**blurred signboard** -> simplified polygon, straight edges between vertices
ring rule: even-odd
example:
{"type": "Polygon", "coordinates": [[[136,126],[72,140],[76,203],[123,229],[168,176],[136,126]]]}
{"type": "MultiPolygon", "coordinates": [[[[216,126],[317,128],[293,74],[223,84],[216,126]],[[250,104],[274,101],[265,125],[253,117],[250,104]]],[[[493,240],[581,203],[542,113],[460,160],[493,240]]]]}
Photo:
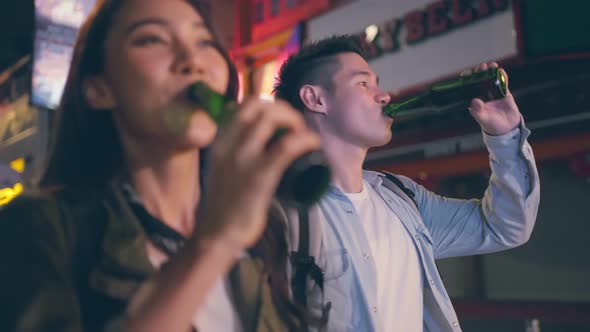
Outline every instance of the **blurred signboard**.
{"type": "Polygon", "coordinates": [[[252,0],[253,12],[253,22],[251,36],[251,42],[257,42],[296,25],[302,21],[317,15],[331,7],[331,0],[252,0]]]}
{"type": "Polygon", "coordinates": [[[35,0],[36,14],[36,25],[34,45],[33,71],[32,82],[32,103],[38,106],[51,109],[56,108],[60,101],[69,70],[73,49],[79,28],[93,7],[95,0],[35,0]]]}
{"type": "Polygon", "coordinates": [[[518,46],[512,1],[504,0],[443,1],[421,0],[358,0],[310,20],[307,31],[310,40],[316,40],[336,34],[349,34],[358,35],[370,50],[371,66],[380,76],[382,88],[391,91],[396,91],[419,85],[452,75],[464,69],[480,63],[510,58],[518,56],[518,46]]]}
{"type": "Polygon", "coordinates": [[[242,48],[232,50],[231,54],[234,61],[238,66],[241,78],[240,87],[240,95],[253,95],[262,97],[272,99],[272,91],[281,66],[288,56],[296,52],[300,49],[302,38],[302,33],[301,24],[285,30],[261,42],[252,44],[242,48]]]}
{"type": "Polygon", "coordinates": [[[24,95],[11,103],[0,102],[0,146],[29,135],[33,131],[36,125],[36,111],[29,103],[29,95],[24,95]]]}
{"type": "Polygon", "coordinates": [[[19,61],[12,67],[0,74],[0,147],[9,143],[27,136],[33,132],[37,121],[36,111],[29,103],[30,61],[30,57],[25,57],[19,61]]]}

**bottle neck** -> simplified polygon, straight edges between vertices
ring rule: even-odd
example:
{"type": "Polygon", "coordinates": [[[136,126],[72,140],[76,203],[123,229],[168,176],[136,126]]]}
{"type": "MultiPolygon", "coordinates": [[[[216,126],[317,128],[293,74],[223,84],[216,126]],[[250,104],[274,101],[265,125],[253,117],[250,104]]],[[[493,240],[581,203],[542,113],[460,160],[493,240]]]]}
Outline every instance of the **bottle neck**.
{"type": "Polygon", "coordinates": [[[398,102],[394,102],[387,105],[383,108],[383,112],[389,117],[393,118],[399,115],[403,111],[428,106],[430,103],[430,91],[426,91],[403,100],[398,102]]]}
{"type": "Polygon", "coordinates": [[[225,123],[235,112],[237,105],[233,100],[229,100],[223,95],[212,90],[202,82],[198,82],[189,87],[188,95],[191,100],[204,109],[213,120],[219,125],[225,123]]]}

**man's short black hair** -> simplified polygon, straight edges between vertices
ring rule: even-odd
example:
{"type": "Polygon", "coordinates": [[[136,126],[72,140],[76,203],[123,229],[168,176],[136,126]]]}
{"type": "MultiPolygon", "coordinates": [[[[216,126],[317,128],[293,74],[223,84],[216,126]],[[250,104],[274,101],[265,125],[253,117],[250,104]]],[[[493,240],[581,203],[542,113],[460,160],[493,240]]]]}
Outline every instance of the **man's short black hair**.
{"type": "Polygon", "coordinates": [[[290,56],[282,65],[273,90],[275,97],[285,100],[298,110],[302,111],[306,108],[299,96],[299,91],[302,86],[307,84],[320,85],[329,90],[332,90],[333,76],[340,68],[340,64],[336,56],[343,53],[355,53],[366,59],[358,37],[351,35],[336,35],[331,37],[317,41],[305,46],[298,52],[290,56]]]}

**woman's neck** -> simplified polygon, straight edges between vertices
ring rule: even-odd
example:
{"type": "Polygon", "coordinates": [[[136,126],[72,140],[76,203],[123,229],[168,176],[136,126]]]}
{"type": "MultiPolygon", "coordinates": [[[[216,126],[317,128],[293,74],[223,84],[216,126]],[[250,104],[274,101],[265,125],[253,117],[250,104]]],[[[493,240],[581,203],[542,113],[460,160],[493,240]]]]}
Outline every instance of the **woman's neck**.
{"type": "Polygon", "coordinates": [[[129,179],[135,190],[148,212],[186,237],[191,235],[194,228],[196,211],[200,198],[200,175],[199,153],[194,150],[187,152],[166,155],[153,149],[149,152],[137,153],[127,153],[127,160],[129,179]]]}

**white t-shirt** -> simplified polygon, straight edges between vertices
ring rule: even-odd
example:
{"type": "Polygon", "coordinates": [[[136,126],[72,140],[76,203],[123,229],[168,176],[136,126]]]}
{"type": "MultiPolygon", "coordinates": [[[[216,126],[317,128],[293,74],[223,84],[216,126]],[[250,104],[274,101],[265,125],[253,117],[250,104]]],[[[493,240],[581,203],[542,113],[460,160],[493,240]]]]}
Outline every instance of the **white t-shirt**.
{"type": "Polygon", "coordinates": [[[226,278],[220,278],[209,294],[200,312],[193,317],[193,325],[196,326],[199,332],[234,331],[236,332],[241,331],[241,323],[238,315],[231,301],[229,293],[229,288],[230,286],[226,278]]]}
{"type": "Polygon", "coordinates": [[[423,284],[422,275],[418,252],[409,234],[397,216],[369,183],[363,180],[363,190],[359,193],[344,193],[353,204],[360,218],[371,249],[377,272],[377,304],[380,309],[377,317],[379,324],[377,330],[388,331],[421,332],[423,328],[423,284]]]}
{"type": "MultiPolygon", "coordinates": [[[[199,332],[215,332],[219,331],[238,332],[242,331],[240,319],[231,301],[229,290],[230,285],[226,278],[219,278],[216,282],[214,286],[209,292],[203,305],[198,312],[193,317],[193,326],[197,328],[199,332]]],[[[148,258],[154,267],[158,268],[166,261],[158,261],[158,258],[148,254],[148,258]]]]}

